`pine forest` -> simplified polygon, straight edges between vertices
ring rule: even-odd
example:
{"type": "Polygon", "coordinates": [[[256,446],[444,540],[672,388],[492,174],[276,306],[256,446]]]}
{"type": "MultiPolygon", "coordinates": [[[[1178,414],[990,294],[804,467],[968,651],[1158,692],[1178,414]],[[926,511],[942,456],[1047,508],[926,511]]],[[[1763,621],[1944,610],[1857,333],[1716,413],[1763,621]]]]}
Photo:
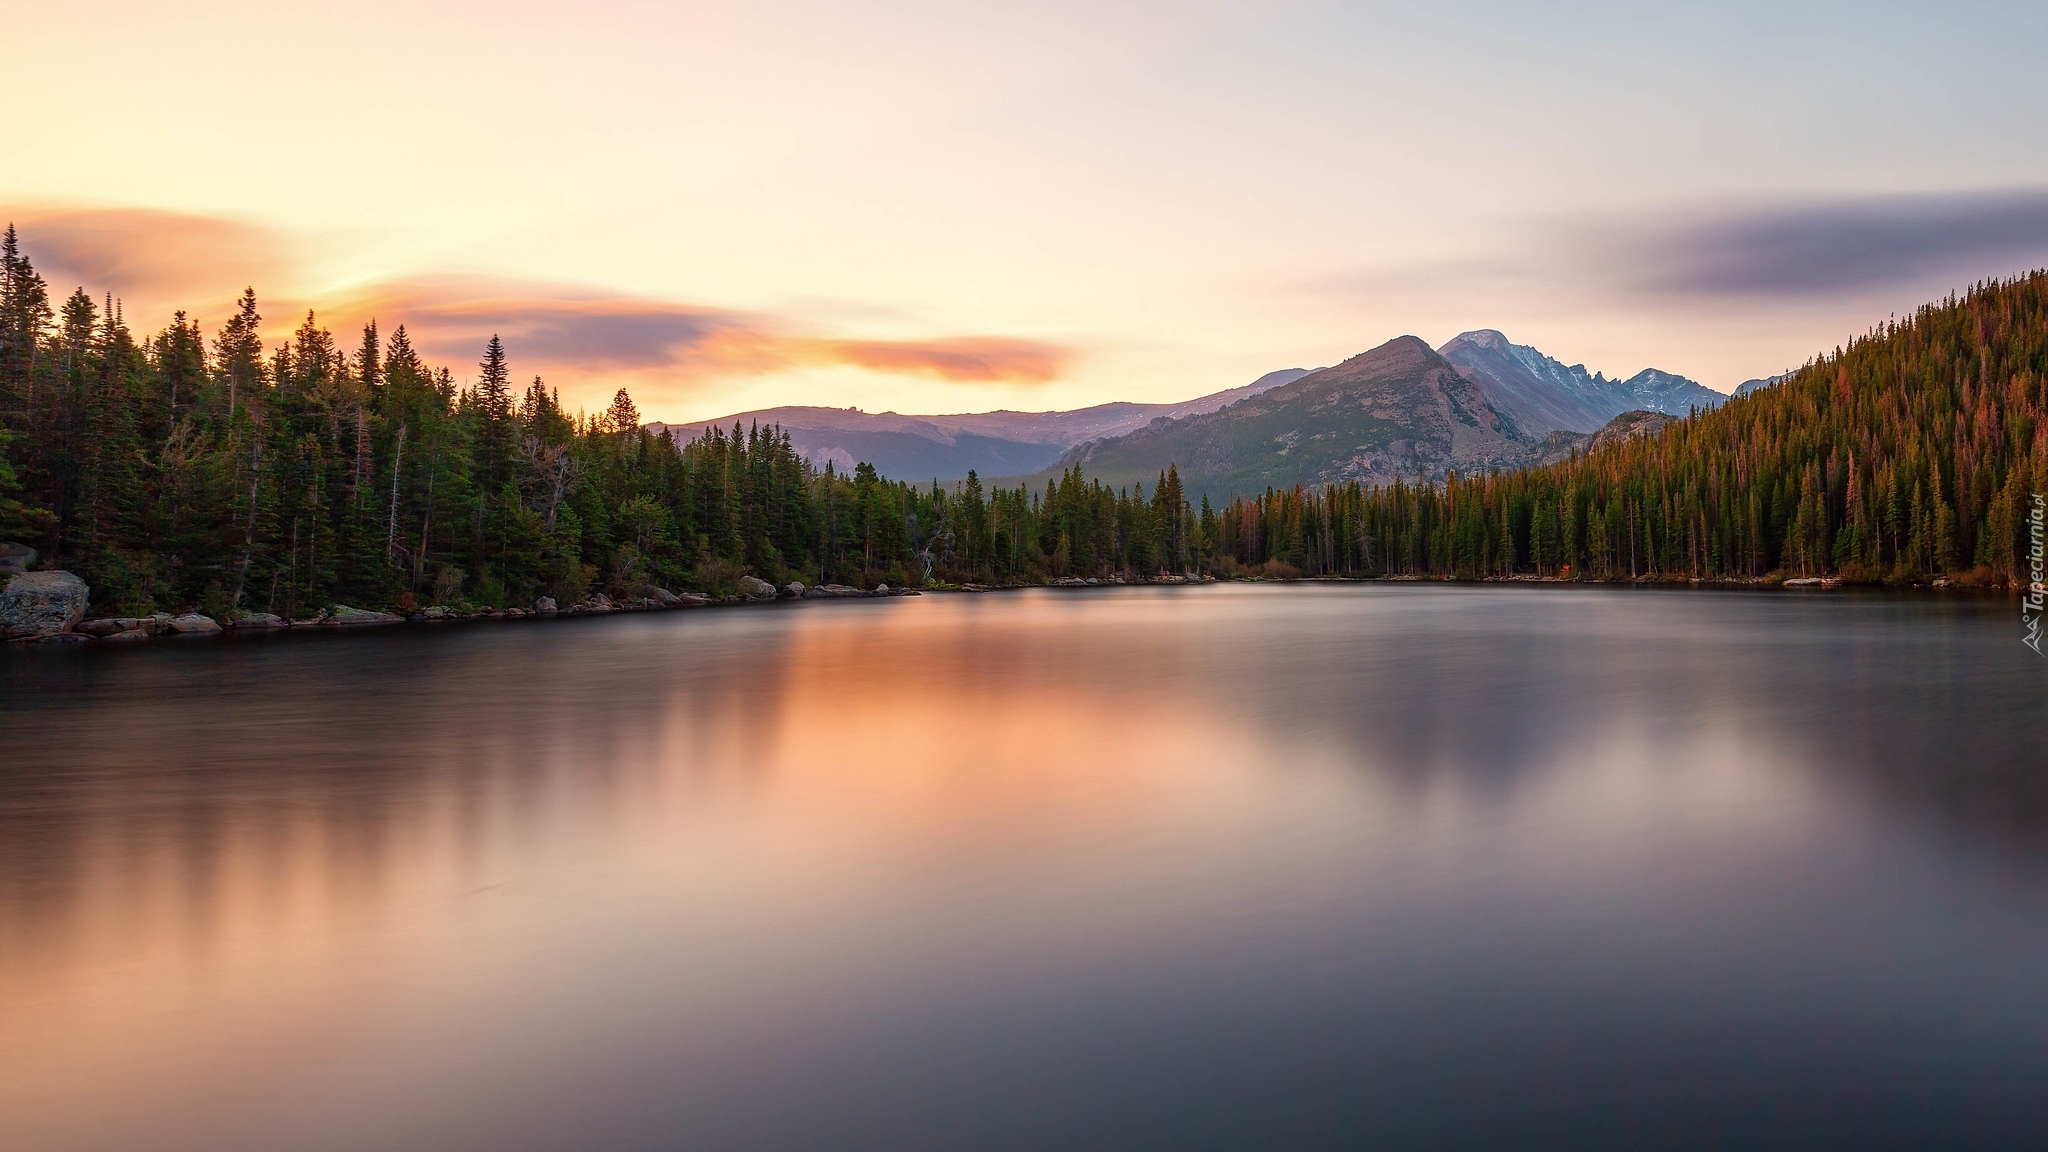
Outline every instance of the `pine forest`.
{"type": "Polygon", "coordinates": [[[776,427],[719,428],[684,444],[648,431],[625,390],[600,414],[567,413],[543,380],[515,381],[511,349],[492,336],[469,383],[417,354],[402,323],[337,339],[309,312],[287,341],[266,346],[258,297],[245,291],[229,320],[210,334],[179,312],[157,331],[131,331],[118,301],[82,289],[56,300],[8,228],[0,273],[0,537],[37,548],[42,566],[78,572],[103,612],[201,611],[221,619],[263,610],[297,618],[329,605],[500,607],[679,587],[725,595],[744,577],[853,585],[1006,584],[1169,575],[1711,581],[1837,577],[1849,582],[2017,584],[2027,555],[2030,501],[2048,477],[2048,272],[1979,287],[1882,326],[1769,387],[1664,430],[1543,467],[1381,487],[1341,484],[1190,503],[1170,465],[1150,488],[1109,489],[1073,469],[1040,489],[895,478],[812,466],[776,427]]]}

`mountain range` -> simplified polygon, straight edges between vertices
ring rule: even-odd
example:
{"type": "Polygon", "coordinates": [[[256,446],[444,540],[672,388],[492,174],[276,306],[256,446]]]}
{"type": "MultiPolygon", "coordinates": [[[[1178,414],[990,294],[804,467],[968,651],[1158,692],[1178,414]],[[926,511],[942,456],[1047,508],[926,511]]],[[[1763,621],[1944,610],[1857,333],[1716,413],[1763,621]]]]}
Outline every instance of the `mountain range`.
{"type": "Polygon", "coordinates": [[[1249,384],[1177,403],[1113,402],[1075,410],[1039,412],[996,411],[981,413],[924,416],[819,407],[793,406],[756,410],[689,424],[649,423],[647,430],[687,440],[715,427],[778,425],[789,434],[793,448],[813,463],[850,471],[860,462],[872,463],[883,476],[916,481],[961,479],[972,469],[986,476],[1028,475],[1051,466],[1069,449],[1084,442],[1133,432],[1153,423],[1208,413],[1307,376],[1310,370],[1296,368],[1269,372],[1249,384]]]}
{"type": "Polygon", "coordinates": [[[1484,329],[1459,334],[1440,348],[1439,353],[1467,377],[1483,382],[1494,404],[1526,433],[1540,436],[1555,431],[1593,433],[1624,412],[1645,410],[1683,416],[1692,408],[1710,409],[1727,400],[1727,396],[1682,377],[1650,367],[1625,380],[1611,380],[1598,373],[1589,373],[1584,364],[1567,366],[1529,346],[1513,344],[1499,331],[1484,329]]]}
{"type": "Polygon", "coordinates": [[[817,407],[763,409],[690,424],[649,426],[685,439],[715,426],[780,424],[802,456],[846,471],[865,461],[888,477],[915,481],[960,479],[974,469],[986,478],[1034,484],[1074,466],[1110,485],[1151,484],[1169,463],[1177,465],[1188,492],[1220,498],[1266,487],[1351,478],[1378,483],[1561,460],[1604,429],[1618,436],[1657,426],[1640,418],[1645,413],[1676,417],[1721,405],[1726,395],[1654,367],[1620,380],[1561,362],[1489,328],[1462,333],[1437,349],[1406,335],[1326,369],[1273,371],[1246,385],[1175,404],[1110,403],[1072,411],[983,413],[922,416],[817,407]]]}
{"type": "Polygon", "coordinates": [[[1348,480],[1384,485],[1398,479],[1436,481],[1452,470],[1468,473],[1555,462],[1592,444],[1656,433],[1673,418],[1720,406],[1727,397],[1679,376],[1650,368],[1622,381],[1563,364],[1490,330],[1464,333],[1435,350],[1414,335],[1401,337],[1333,366],[1217,410],[1078,445],[1030,484],[1072,467],[1113,486],[1154,483],[1168,463],[1177,467],[1185,492],[1217,499],[1274,488],[1348,480]]]}

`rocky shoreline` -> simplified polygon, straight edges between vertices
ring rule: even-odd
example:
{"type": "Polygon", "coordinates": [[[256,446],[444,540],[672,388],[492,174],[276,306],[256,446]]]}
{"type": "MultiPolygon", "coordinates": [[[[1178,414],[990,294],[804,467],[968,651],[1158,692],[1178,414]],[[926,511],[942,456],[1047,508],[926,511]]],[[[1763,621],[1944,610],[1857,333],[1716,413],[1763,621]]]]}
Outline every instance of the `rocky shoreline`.
{"type": "MultiPolygon", "coordinates": [[[[1438,576],[1391,575],[1374,578],[1240,576],[1225,582],[1212,575],[1161,575],[1147,579],[1062,577],[1039,584],[927,584],[923,589],[893,588],[883,583],[869,590],[834,583],[810,587],[796,581],[779,588],[754,576],[741,577],[738,594],[716,596],[693,592],[674,593],[656,586],[640,597],[614,599],[602,591],[564,608],[545,595],[526,608],[478,609],[433,605],[398,613],[336,605],[308,619],[288,619],[269,613],[244,613],[222,622],[200,613],[87,618],[91,590],[76,574],[56,570],[20,571],[20,555],[0,555],[0,579],[13,578],[0,589],[0,641],[9,646],[24,644],[130,643],[164,637],[217,636],[233,632],[266,632],[443,623],[486,620],[515,621],[765,603],[802,599],[858,599],[920,595],[924,592],[982,593],[1034,587],[1073,588],[1149,585],[1327,582],[1356,583],[1453,582],[1438,576]]],[[[1761,588],[1841,589],[1845,583],[1837,577],[1692,579],[1668,576],[1606,582],[1520,574],[1465,582],[1761,588]]],[[[1945,579],[1932,588],[1952,587],[1945,579]]]]}
{"type": "Polygon", "coordinates": [[[647,596],[615,600],[601,592],[564,608],[543,595],[530,608],[468,609],[433,604],[404,614],[337,605],[308,619],[289,620],[270,613],[244,613],[223,622],[200,613],[158,613],[143,617],[87,617],[91,588],[75,574],[62,571],[32,571],[15,574],[0,590],[0,639],[9,644],[131,643],[165,637],[218,636],[233,632],[266,632],[425,624],[483,620],[540,620],[629,612],[659,611],[804,599],[853,599],[920,595],[920,591],[881,584],[870,590],[831,583],[811,588],[795,581],[779,589],[755,577],[741,578],[740,594],[719,596],[652,588],[647,596]]]}

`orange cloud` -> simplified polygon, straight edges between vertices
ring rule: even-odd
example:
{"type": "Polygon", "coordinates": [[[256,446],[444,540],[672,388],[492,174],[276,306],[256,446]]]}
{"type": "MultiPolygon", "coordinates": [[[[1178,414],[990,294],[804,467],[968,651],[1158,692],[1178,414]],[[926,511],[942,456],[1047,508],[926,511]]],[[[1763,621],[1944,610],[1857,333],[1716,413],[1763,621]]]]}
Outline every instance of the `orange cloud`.
{"type": "Polygon", "coordinates": [[[491,335],[499,335],[522,360],[596,373],[688,366],[723,339],[752,332],[761,322],[741,313],[663,301],[605,295],[578,288],[473,276],[439,276],[377,284],[339,302],[333,310],[344,316],[378,317],[387,331],[401,322],[424,353],[453,360],[473,359],[491,335]]]}
{"type": "Polygon", "coordinates": [[[1038,341],[1000,337],[964,337],[926,341],[870,341],[848,340],[814,341],[825,359],[883,372],[927,376],[957,382],[1045,383],[1059,377],[1072,356],[1068,349],[1038,341]]]}
{"type": "Polygon", "coordinates": [[[79,286],[96,295],[107,291],[145,309],[192,308],[196,295],[215,308],[237,296],[245,285],[289,283],[296,274],[288,238],[264,227],[239,220],[149,209],[63,207],[27,205],[0,208],[4,221],[16,224],[24,250],[57,297],[79,286]]]}
{"type": "Polygon", "coordinates": [[[491,334],[500,335],[519,359],[547,370],[583,375],[613,373],[659,373],[683,380],[770,373],[794,367],[843,365],[885,374],[912,375],[959,383],[1043,383],[1056,378],[1072,358],[1070,350],[1052,343],[1001,336],[942,337],[928,340],[868,340],[825,337],[801,332],[792,320],[760,314],[644,298],[603,294],[573,287],[481,277],[429,277],[374,286],[341,304],[342,315],[381,317],[385,328],[404,322],[418,347],[435,356],[458,361],[473,358],[491,334]]]}

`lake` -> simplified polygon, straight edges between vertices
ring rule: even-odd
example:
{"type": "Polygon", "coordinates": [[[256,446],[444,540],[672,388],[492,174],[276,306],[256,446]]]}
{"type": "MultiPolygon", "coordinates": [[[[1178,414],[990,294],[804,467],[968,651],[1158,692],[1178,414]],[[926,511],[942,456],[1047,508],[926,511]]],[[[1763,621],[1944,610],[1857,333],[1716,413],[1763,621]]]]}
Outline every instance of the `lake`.
{"type": "Polygon", "coordinates": [[[2020,1147],[2048,1127],[2048,664],[2022,647],[2013,600],[1814,593],[1304,584],[1024,591],[318,635],[0,652],[0,1139],[6,1149],[927,1149],[2020,1147]]]}

